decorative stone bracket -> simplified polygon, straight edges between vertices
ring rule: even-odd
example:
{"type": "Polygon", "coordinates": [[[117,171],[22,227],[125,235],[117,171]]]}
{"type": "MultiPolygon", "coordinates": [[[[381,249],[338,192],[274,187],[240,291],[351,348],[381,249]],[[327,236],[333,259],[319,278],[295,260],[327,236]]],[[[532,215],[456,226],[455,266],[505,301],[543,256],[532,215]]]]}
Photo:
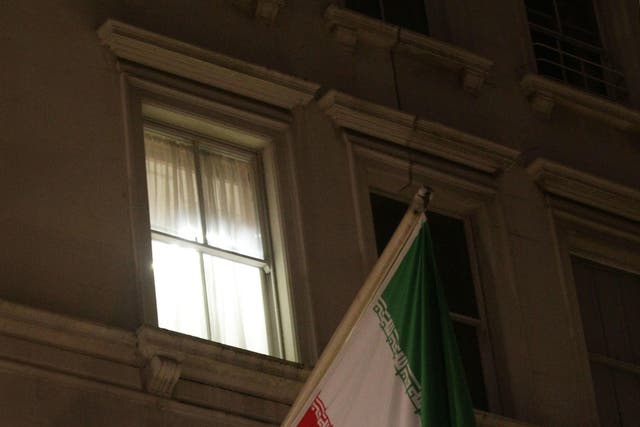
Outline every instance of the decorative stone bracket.
{"type": "Polygon", "coordinates": [[[449,69],[460,74],[462,87],[470,93],[477,94],[487,77],[494,62],[431,37],[402,28],[335,5],[330,5],[325,12],[325,19],[329,29],[337,41],[351,51],[355,50],[358,43],[371,45],[385,49],[393,49],[422,59],[427,62],[449,69]]]}
{"type": "Polygon", "coordinates": [[[153,355],[144,368],[143,377],[146,390],[153,394],[164,397],[170,397],[180,377],[181,367],[180,363],[173,359],[157,355],[153,355]]]}
{"type": "Polygon", "coordinates": [[[185,358],[185,354],[157,339],[151,329],[143,327],[138,332],[138,351],[142,358],[146,361],[142,369],[142,378],[145,389],[150,393],[164,397],[171,397],[174,388],[180,378],[182,369],[181,364],[185,358]]]}
{"type": "Polygon", "coordinates": [[[522,79],[521,86],[533,110],[546,118],[550,117],[557,104],[581,114],[599,120],[613,127],[630,132],[640,132],[640,111],[632,109],[598,96],[590,94],[581,90],[539,75],[527,74],[522,79]]]}

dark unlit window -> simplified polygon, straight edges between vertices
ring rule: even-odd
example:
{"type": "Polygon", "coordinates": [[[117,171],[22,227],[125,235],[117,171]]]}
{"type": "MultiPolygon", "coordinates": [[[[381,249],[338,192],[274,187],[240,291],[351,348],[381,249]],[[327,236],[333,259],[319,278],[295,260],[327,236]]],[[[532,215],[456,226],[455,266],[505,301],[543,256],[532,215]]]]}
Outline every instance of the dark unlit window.
{"type": "Polygon", "coordinates": [[[346,0],[345,4],[347,8],[367,15],[374,18],[418,32],[425,34],[429,34],[428,24],[425,6],[425,0],[346,0]]]}
{"type": "Polygon", "coordinates": [[[584,332],[601,426],[606,427],[620,427],[637,425],[640,415],[640,276],[574,256],[572,260],[573,274],[579,302],[584,332]]]}
{"type": "Polygon", "coordinates": [[[538,73],[603,96],[619,100],[627,97],[623,75],[606,61],[606,53],[603,47],[595,8],[592,0],[525,0],[530,30],[538,73]]]}
{"type": "MultiPolygon", "coordinates": [[[[470,264],[470,258],[464,224],[461,220],[432,212],[427,214],[432,236],[438,269],[445,291],[468,383],[475,408],[485,410],[489,410],[482,363],[482,351],[479,338],[479,326],[482,320],[479,314],[473,277],[470,264]]],[[[377,249],[380,255],[407,209],[407,204],[371,192],[370,199],[373,216],[377,249]]]]}

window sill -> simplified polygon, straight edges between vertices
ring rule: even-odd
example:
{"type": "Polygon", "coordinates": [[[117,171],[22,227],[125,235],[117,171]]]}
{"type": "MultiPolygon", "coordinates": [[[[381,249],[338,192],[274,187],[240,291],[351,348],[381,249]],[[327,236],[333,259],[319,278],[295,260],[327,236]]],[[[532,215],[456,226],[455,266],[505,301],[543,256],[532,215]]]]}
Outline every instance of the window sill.
{"type": "Polygon", "coordinates": [[[461,83],[464,89],[473,94],[477,94],[487,77],[493,62],[480,56],[425,35],[401,28],[350,10],[333,5],[329,5],[325,12],[325,18],[329,29],[339,43],[343,44],[350,50],[354,50],[358,43],[371,45],[385,49],[391,49],[414,56],[428,62],[451,70],[461,74],[461,83]]]}
{"type": "Polygon", "coordinates": [[[248,418],[276,425],[283,419],[309,372],[293,363],[144,325],[135,333],[0,300],[0,368],[25,375],[30,375],[86,390],[105,392],[144,406],[157,406],[160,398],[166,410],[226,425],[245,425],[248,418]]]}
{"type": "Polygon", "coordinates": [[[475,410],[475,416],[478,427],[536,427],[536,425],[504,417],[483,411],[475,410]]]}
{"type": "Polygon", "coordinates": [[[522,79],[521,86],[533,110],[544,117],[550,117],[556,105],[560,105],[585,116],[599,120],[615,128],[632,132],[640,132],[640,112],[617,103],[585,92],[581,90],[539,75],[527,74],[522,79]]]}
{"type": "Polygon", "coordinates": [[[420,119],[413,115],[365,101],[333,90],[323,96],[318,102],[319,106],[338,126],[349,129],[387,141],[455,162],[485,173],[496,174],[512,165],[518,155],[517,151],[477,136],[471,135],[436,122],[420,119]]]}

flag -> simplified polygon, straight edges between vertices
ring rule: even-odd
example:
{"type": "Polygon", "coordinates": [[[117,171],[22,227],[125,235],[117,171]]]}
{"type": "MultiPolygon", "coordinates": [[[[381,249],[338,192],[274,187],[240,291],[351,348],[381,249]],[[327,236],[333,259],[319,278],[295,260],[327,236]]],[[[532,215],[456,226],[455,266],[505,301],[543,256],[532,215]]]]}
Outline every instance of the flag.
{"type": "Polygon", "coordinates": [[[284,422],[283,427],[397,427],[410,426],[443,427],[471,427],[476,425],[473,409],[442,286],[438,277],[428,223],[422,209],[415,209],[415,202],[409,210],[328,346],[284,422]]]}

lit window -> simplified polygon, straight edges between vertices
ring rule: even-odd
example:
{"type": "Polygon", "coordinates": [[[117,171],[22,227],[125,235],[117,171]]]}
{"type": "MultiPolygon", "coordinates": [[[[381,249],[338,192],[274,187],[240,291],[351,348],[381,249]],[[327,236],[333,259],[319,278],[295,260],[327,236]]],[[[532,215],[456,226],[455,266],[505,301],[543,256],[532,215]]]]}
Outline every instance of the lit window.
{"type": "Polygon", "coordinates": [[[627,97],[623,75],[605,62],[606,53],[602,45],[597,18],[592,0],[525,0],[530,30],[538,73],[567,83],[594,93],[618,100],[627,97]]]}
{"type": "Polygon", "coordinates": [[[273,302],[272,270],[265,216],[266,212],[259,153],[210,138],[149,122],[144,127],[144,138],[155,291],[159,327],[266,354],[281,355],[280,345],[273,331],[277,330],[277,317],[273,302]]]}
{"type": "Polygon", "coordinates": [[[346,0],[345,5],[348,8],[374,18],[418,32],[429,35],[429,30],[425,6],[425,0],[346,0]]]}

